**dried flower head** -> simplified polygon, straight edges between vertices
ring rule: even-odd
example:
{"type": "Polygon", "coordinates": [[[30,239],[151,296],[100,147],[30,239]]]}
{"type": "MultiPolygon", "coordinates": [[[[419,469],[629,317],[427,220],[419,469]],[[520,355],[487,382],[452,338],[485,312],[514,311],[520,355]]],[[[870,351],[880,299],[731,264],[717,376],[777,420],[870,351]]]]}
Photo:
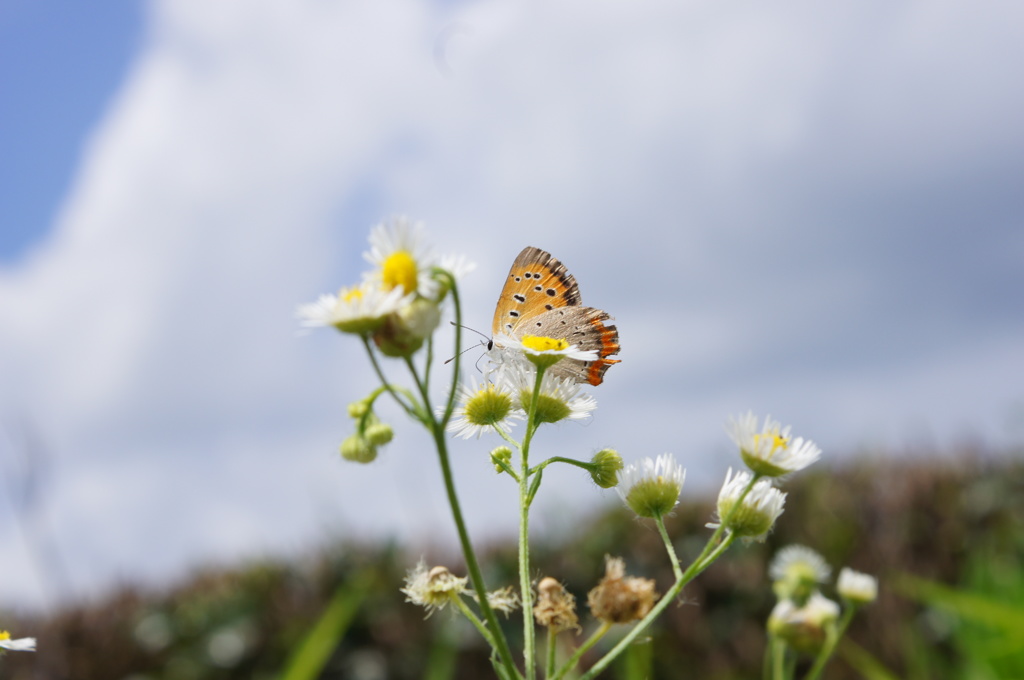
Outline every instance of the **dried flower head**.
{"type": "Polygon", "coordinates": [[[407,595],[407,600],[426,608],[428,618],[434,611],[442,609],[450,602],[467,592],[467,579],[463,577],[456,577],[445,567],[439,565],[428,570],[422,559],[414,569],[409,571],[405,580],[405,587],[400,590],[407,595]]]}
{"type": "Polygon", "coordinates": [[[625,565],[622,559],[608,556],[606,560],[606,573],[601,582],[588,593],[588,605],[594,617],[609,623],[626,623],[643,618],[653,607],[658,597],[653,580],[636,577],[625,577],[625,565]]]}
{"type": "Polygon", "coordinates": [[[538,595],[537,602],[533,610],[535,619],[539,625],[549,628],[553,634],[557,634],[563,631],[572,629],[578,633],[581,629],[575,609],[575,597],[567,591],[561,583],[552,577],[544,577],[537,586],[538,595]]]}

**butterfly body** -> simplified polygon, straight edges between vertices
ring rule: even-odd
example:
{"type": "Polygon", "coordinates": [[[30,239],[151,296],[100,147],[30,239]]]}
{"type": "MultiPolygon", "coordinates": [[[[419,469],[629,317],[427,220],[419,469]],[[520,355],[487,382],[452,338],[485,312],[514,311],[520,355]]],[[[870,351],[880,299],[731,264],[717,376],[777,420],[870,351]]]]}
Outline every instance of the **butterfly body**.
{"type": "Polygon", "coordinates": [[[620,361],[609,357],[619,352],[618,333],[614,325],[604,324],[612,318],[604,311],[581,305],[581,296],[575,278],[568,272],[563,264],[545,251],[534,247],[527,247],[515,259],[505,282],[496,307],[492,325],[493,343],[500,348],[502,335],[521,341],[524,336],[537,336],[563,340],[581,350],[594,350],[598,358],[590,361],[567,358],[563,359],[549,369],[555,375],[594,385],[600,384],[609,366],[620,361]]]}

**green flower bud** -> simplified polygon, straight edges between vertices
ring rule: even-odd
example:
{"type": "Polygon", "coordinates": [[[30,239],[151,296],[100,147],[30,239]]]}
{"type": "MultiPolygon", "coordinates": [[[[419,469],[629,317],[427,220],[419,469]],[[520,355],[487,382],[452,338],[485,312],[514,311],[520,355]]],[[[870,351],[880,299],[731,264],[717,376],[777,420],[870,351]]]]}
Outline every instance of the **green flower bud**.
{"type": "Polygon", "coordinates": [[[501,446],[494,449],[491,453],[491,459],[495,466],[496,471],[499,473],[505,472],[504,467],[499,463],[503,463],[506,465],[510,465],[511,460],[513,453],[509,447],[505,446],[501,446]]]}
{"type": "Polygon", "coordinates": [[[365,399],[350,403],[347,408],[348,414],[352,419],[361,419],[370,409],[370,402],[365,399]]]}
{"type": "Polygon", "coordinates": [[[343,458],[354,462],[365,463],[372,462],[377,456],[377,452],[376,447],[371,444],[364,438],[358,435],[352,435],[343,441],[340,448],[340,452],[343,458]]]}
{"type": "Polygon", "coordinates": [[[618,476],[618,472],[623,469],[624,465],[621,457],[614,449],[603,449],[594,455],[591,462],[595,466],[591,471],[591,476],[594,482],[601,488],[612,488],[618,485],[619,481],[618,476]]]}
{"type": "Polygon", "coordinates": [[[388,443],[393,439],[394,433],[392,427],[382,422],[376,422],[365,428],[364,435],[367,442],[372,446],[376,447],[384,445],[388,443]]]}

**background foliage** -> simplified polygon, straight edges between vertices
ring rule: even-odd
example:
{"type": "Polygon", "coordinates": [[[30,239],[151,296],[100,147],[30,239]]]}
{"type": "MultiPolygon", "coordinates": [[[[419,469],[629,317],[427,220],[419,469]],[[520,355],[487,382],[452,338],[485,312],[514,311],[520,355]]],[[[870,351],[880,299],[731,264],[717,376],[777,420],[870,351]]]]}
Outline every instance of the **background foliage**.
{"type": "MultiPolygon", "coordinates": [[[[759,678],[764,644],[763,624],[774,602],[766,572],[767,560],[783,545],[800,542],[821,552],[836,569],[847,566],[880,576],[880,600],[859,613],[826,676],[830,678],[1024,678],[1024,467],[1017,456],[993,457],[964,451],[955,461],[865,462],[842,469],[821,469],[799,474],[788,483],[787,509],[767,543],[736,547],[684,591],[683,601],[661,618],[644,644],[636,645],[607,678],[759,678]]],[[[13,680],[72,678],[79,680],[225,680],[238,678],[473,679],[491,676],[486,647],[464,623],[443,613],[424,620],[422,610],[404,602],[398,588],[407,569],[420,558],[394,546],[339,543],[301,561],[256,563],[229,570],[208,570],[163,593],[126,587],[99,603],[71,607],[47,618],[27,618],[0,612],[0,623],[17,637],[37,636],[38,654],[9,654],[0,661],[0,675],[13,680]]],[[[671,572],[656,530],[618,506],[563,535],[547,537],[533,552],[539,575],[552,575],[566,583],[581,605],[602,573],[605,554],[625,555],[629,572],[671,583],[671,572]]],[[[714,500],[689,497],[685,497],[668,525],[682,554],[696,555],[703,543],[714,500]]],[[[516,582],[514,545],[493,545],[482,556],[491,587],[516,582]]],[[[514,617],[507,627],[513,646],[522,632],[514,617]]],[[[585,627],[593,621],[581,611],[585,627]]]]}

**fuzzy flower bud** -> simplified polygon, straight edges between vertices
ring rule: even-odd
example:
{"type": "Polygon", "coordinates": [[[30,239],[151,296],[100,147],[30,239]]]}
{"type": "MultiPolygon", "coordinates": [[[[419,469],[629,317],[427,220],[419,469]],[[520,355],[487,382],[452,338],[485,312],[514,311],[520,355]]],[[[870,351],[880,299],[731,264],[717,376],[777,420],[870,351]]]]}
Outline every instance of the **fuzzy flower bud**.
{"type": "Polygon", "coordinates": [[[837,584],[837,591],[843,599],[854,605],[863,605],[874,601],[878,594],[878,583],[875,577],[844,567],[840,572],[837,584]]]}
{"type": "Polygon", "coordinates": [[[580,628],[575,608],[575,597],[566,590],[562,584],[552,577],[544,577],[537,586],[538,598],[533,611],[535,619],[539,625],[549,628],[553,634],[572,629],[579,632],[580,628]]]}
{"type": "Polygon", "coordinates": [[[609,623],[625,623],[642,619],[653,607],[658,597],[653,580],[634,577],[626,577],[624,561],[620,558],[607,557],[606,562],[606,574],[600,583],[588,593],[588,605],[594,617],[609,623]]]}
{"type": "Polygon", "coordinates": [[[351,435],[342,442],[340,449],[341,456],[345,459],[350,461],[362,463],[371,463],[377,456],[377,452],[376,447],[360,435],[351,435]]]}
{"type": "Polygon", "coordinates": [[[594,455],[590,463],[594,466],[590,472],[593,481],[601,488],[612,488],[618,485],[619,481],[618,476],[618,472],[623,469],[624,465],[621,457],[618,452],[612,449],[603,449],[594,455]]]}

